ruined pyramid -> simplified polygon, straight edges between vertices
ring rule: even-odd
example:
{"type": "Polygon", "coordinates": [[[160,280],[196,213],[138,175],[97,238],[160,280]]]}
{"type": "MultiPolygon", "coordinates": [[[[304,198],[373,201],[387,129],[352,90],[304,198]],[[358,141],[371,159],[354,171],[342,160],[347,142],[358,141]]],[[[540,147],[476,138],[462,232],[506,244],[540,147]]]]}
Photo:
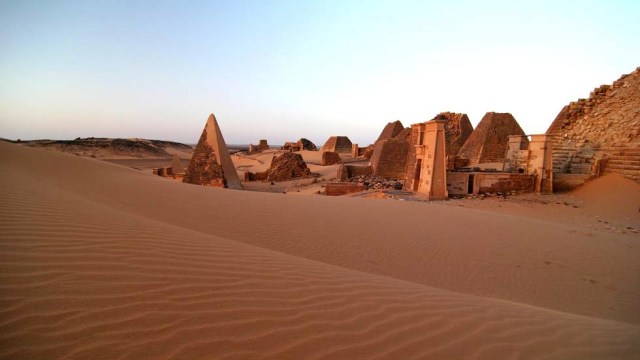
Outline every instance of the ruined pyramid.
{"type": "Polygon", "coordinates": [[[468,138],[460,150],[458,156],[469,159],[469,165],[473,165],[498,162],[503,162],[507,148],[509,135],[526,135],[515,119],[510,113],[503,113],[487,112],[476,128],[468,138]]]}
{"type": "Polygon", "coordinates": [[[218,187],[224,187],[232,189],[243,189],[241,183],[230,156],[225,142],[214,114],[210,114],[204,129],[186,171],[183,182],[200,185],[218,187]]]}

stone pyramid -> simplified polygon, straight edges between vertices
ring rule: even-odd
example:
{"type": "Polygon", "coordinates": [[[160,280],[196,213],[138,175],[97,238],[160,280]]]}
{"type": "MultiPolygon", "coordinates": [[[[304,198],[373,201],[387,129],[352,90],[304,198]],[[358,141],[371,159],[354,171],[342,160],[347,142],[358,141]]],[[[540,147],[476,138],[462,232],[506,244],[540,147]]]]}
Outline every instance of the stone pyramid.
{"type": "Polygon", "coordinates": [[[471,134],[460,150],[458,156],[469,159],[469,165],[474,165],[486,163],[504,162],[504,160],[508,144],[509,135],[526,135],[515,119],[510,113],[503,113],[487,112],[476,128],[471,134]]]}
{"type": "Polygon", "coordinates": [[[398,134],[404,130],[404,127],[399,119],[394,122],[391,122],[386,125],[380,134],[376,142],[396,137],[398,134]]]}
{"type": "Polygon", "coordinates": [[[183,182],[188,183],[207,186],[222,187],[233,189],[243,189],[241,183],[230,156],[225,142],[215,117],[212,113],[208,119],[204,129],[186,171],[183,182]]]}
{"type": "Polygon", "coordinates": [[[445,146],[447,155],[452,156],[457,155],[466,141],[473,132],[473,127],[467,115],[462,113],[442,112],[434,117],[434,120],[446,120],[447,122],[445,128],[446,143],[445,146]]]}

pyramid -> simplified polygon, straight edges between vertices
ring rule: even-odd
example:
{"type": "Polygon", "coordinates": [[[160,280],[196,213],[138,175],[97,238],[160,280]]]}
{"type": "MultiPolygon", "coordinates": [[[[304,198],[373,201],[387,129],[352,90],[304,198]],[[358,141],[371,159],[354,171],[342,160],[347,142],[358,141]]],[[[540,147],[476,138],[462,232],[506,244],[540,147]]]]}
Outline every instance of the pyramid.
{"type": "Polygon", "coordinates": [[[351,153],[352,149],[352,143],[348,137],[344,136],[331,136],[325,143],[322,147],[320,151],[323,152],[328,151],[340,153],[351,153]]]}
{"type": "Polygon", "coordinates": [[[562,109],[547,131],[553,142],[553,172],[560,173],[594,175],[599,172],[620,174],[640,182],[640,111],[640,66],[631,73],[623,75],[611,84],[602,85],[591,92],[589,97],[572,102],[562,109]]]}
{"type": "Polygon", "coordinates": [[[462,113],[442,112],[434,117],[434,120],[446,120],[447,122],[445,128],[446,144],[445,146],[447,155],[452,156],[457,155],[462,147],[473,131],[473,128],[467,115],[462,113]]]}
{"type": "Polygon", "coordinates": [[[186,171],[183,182],[188,183],[207,186],[222,187],[241,190],[242,186],[238,175],[232,161],[215,116],[211,114],[208,119],[204,129],[186,171]]]}
{"type": "Polygon", "coordinates": [[[508,145],[509,135],[526,135],[513,116],[509,113],[503,113],[487,112],[476,128],[471,134],[460,150],[458,156],[469,159],[469,165],[473,165],[496,162],[504,162],[505,155],[508,145]]]}
{"type": "Polygon", "coordinates": [[[394,122],[391,122],[386,125],[380,134],[376,142],[396,137],[398,134],[404,130],[404,127],[399,119],[394,122]]]}

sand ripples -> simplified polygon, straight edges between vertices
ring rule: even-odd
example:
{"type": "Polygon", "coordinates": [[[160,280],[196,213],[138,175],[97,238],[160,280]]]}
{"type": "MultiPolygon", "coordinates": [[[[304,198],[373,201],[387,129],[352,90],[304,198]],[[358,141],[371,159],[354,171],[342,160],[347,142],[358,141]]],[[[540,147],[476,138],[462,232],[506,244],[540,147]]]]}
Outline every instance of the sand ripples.
{"type": "Polygon", "coordinates": [[[569,314],[521,304],[472,296],[319,262],[216,237],[188,228],[163,223],[87,200],[83,195],[60,189],[51,184],[4,179],[0,193],[1,264],[0,275],[0,357],[8,359],[219,359],[263,358],[286,359],[399,359],[422,358],[445,359],[547,358],[568,359],[632,358],[640,352],[640,326],[569,314]],[[34,186],[49,195],[33,202],[34,186]]]}

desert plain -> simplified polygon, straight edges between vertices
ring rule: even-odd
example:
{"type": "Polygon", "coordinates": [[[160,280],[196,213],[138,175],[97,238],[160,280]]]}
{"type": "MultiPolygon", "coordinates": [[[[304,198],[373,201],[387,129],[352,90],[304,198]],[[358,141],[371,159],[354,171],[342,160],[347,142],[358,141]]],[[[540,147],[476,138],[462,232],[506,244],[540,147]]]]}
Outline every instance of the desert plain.
{"type": "MultiPolygon", "coordinates": [[[[242,191],[185,184],[151,174],[148,168],[91,158],[0,141],[0,260],[0,357],[8,359],[378,359],[636,359],[640,353],[640,184],[614,174],[603,176],[567,194],[477,197],[428,202],[388,195],[327,197],[316,194],[323,182],[311,179],[279,183],[254,183],[242,191]]],[[[238,172],[263,169],[275,150],[252,156],[231,156],[238,172]]],[[[307,164],[328,182],[336,167],[319,167],[316,152],[303,152],[307,164]]],[[[160,160],[147,159],[151,167],[160,160]]]]}

